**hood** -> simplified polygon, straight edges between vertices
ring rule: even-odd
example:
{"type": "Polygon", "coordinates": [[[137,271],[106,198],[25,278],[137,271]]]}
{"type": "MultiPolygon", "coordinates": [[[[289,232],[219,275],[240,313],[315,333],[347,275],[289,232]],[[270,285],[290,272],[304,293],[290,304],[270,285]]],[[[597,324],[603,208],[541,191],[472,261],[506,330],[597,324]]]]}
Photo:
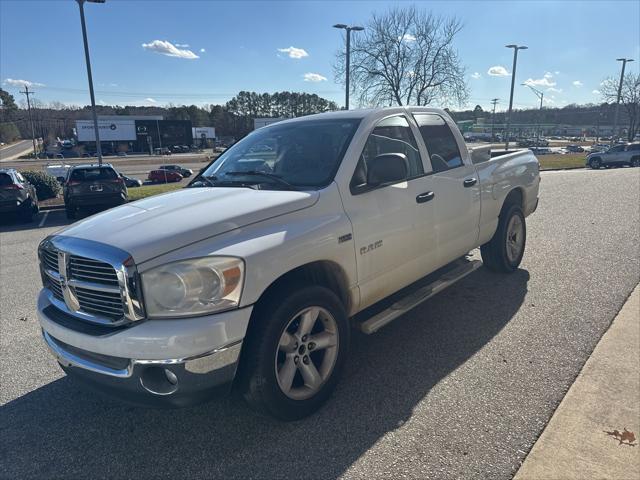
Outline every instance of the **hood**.
{"type": "Polygon", "coordinates": [[[152,197],[108,210],[76,223],[61,231],[57,235],[80,238],[115,246],[130,253],[137,264],[178,248],[260,221],[312,206],[318,200],[319,192],[264,190],[255,190],[247,188],[217,188],[190,188],[152,197]]]}

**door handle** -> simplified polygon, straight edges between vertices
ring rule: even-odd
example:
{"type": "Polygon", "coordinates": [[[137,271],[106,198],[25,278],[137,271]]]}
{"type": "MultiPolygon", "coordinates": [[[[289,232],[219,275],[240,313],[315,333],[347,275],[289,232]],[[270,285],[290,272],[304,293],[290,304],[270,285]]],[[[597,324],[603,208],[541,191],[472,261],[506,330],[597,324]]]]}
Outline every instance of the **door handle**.
{"type": "Polygon", "coordinates": [[[477,179],[475,178],[468,178],[470,179],[465,179],[463,182],[464,187],[467,188],[472,186],[476,184],[477,183],[477,179]]]}
{"type": "Polygon", "coordinates": [[[433,199],[435,195],[433,191],[430,191],[417,195],[416,200],[417,203],[425,203],[433,199]]]}

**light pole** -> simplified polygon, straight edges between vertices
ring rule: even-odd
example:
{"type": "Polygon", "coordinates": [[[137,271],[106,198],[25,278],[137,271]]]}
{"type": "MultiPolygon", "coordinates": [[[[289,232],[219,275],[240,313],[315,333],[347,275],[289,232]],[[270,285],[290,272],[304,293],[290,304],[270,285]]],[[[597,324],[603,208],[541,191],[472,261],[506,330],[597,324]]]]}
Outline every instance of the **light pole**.
{"type": "Polygon", "coordinates": [[[536,89],[530,85],[526,83],[524,83],[521,85],[529,87],[536,95],[540,100],[539,114],[537,130],[537,146],[539,146],[540,140],[540,121],[542,117],[542,110],[543,104],[544,92],[541,91],[536,89]]]}
{"type": "Polygon", "coordinates": [[[98,158],[99,165],[102,165],[102,153],[98,125],[92,76],[86,27],[85,23],[84,8],[84,2],[95,3],[105,3],[105,0],[76,0],[79,6],[82,30],[85,55],[89,87],[92,111],[96,146],[96,151],[98,158]]]}
{"type": "Polygon", "coordinates": [[[612,145],[616,137],[620,103],[623,84],[625,69],[627,62],[633,62],[633,59],[619,58],[615,61],[622,61],[622,66],[617,96],[616,106],[614,118],[614,123],[613,130],[611,138],[611,143],[612,145]]]}
{"type": "Polygon", "coordinates": [[[358,26],[348,26],[344,24],[336,24],[332,27],[339,29],[342,29],[346,30],[346,81],[345,104],[345,110],[349,110],[349,103],[350,81],[350,37],[351,31],[361,31],[365,28],[358,26]]]}
{"type": "Polygon", "coordinates": [[[513,101],[514,87],[515,81],[518,50],[523,50],[529,48],[526,46],[520,46],[513,44],[509,44],[511,45],[506,45],[506,48],[514,48],[514,53],[512,70],[512,74],[509,105],[506,127],[506,133],[505,150],[508,150],[509,144],[509,135],[511,119],[513,101]]]}

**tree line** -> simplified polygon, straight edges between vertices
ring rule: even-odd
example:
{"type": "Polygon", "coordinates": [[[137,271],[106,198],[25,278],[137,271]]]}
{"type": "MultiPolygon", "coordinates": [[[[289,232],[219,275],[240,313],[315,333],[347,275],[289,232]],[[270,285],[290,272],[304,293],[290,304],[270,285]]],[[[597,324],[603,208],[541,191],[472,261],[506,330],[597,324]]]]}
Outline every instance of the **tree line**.
{"type": "MultiPolygon", "coordinates": [[[[215,127],[217,137],[227,136],[239,139],[253,130],[253,119],[266,117],[289,118],[337,110],[337,104],[315,94],[292,92],[261,93],[242,91],[223,105],[210,104],[202,106],[191,105],[143,106],[114,106],[96,105],[97,115],[161,115],[168,120],[190,120],[195,127],[215,127]]],[[[32,103],[32,114],[36,136],[47,139],[64,138],[72,136],[76,120],[91,118],[91,106],[78,107],[67,106],[59,102],[45,104],[35,99],[32,103]]],[[[2,102],[0,121],[0,141],[9,142],[19,138],[31,138],[31,129],[26,108],[20,108],[16,105],[14,97],[0,88],[0,98],[2,102]]]]}

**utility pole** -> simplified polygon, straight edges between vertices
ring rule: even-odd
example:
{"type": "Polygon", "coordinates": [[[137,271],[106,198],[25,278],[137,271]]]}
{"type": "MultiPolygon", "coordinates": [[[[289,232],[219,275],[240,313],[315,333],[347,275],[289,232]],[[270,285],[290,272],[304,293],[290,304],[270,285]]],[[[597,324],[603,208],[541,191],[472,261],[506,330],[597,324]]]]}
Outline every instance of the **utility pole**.
{"type": "Polygon", "coordinates": [[[89,87],[95,136],[96,147],[96,151],[98,158],[99,165],[102,165],[102,153],[98,124],[92,76],[88,42],[84,11],[84,2],[87,1],[91,3],[104,3],[105,0],[76,0],[79,6],[83,39],[86,65],[89,87]]]}
{"type": "Polygon", "coordinates": [[[537,146],[539,146],[541,133],[540,131],[541,127],[542,113],[543,104],[544,92],[541,91],[533,87],[527,83],[521,84],[530,88],[539,99],[540,103],[538,117],[538,124],[536,130],[537,131],[536,136],[536,140],[537,146]]]}
{"type": "Polygon", "coordinates": [[[506,48],[512,48],[514,51],[512,71],[512,76],[510,92],[510,97],[508,113],[506,127],[506,135],[505,150],[508,150],[509,144],[509,134],[510,127],[512,110],[514,89],[517,62],[518,50],[525,49],[529,48],[526,46],[520,46],[513,44],[509,44],[511,45],[506,45],[506,48]]]}
{"type": "Polygon", "coordinates": [[[28,110],[28,115],[30,123],[32,138],[33,147],[34,155],[34,159],[37,158],[37,151],[34,126],[31,112],[30,101],[29,95],[33,95],[34,93],[33,91],[29,91],[28,85],[24,84],[25,91],[21,91],[19,92],[26,95],[28,110]]]}
{"type": "Polygon", "coordinates": [[[625,69],[627,62],[633,62],[633,59],[619,58],[615,61],[622,61],[622,66],[617,96],[613,130],[611,138],[611,144],[613,144],[616,137],[619,112],[619,109],[622,91],[625,69]]]}
{"type": "Polygon", "coordinates": [[[495,141],[494,140],[494,132],[495,118],[495,114],[496,106],[499,101],[498,97],[491,100],[491,102],[493,106],[492,114],[491,133],[491,142],[495,141]]]}
{"type": "Polygon", "coordinates": [[[343,29],[346,30],[346,79],[345,106],[345,110],[349,110],[349,104],[350,82],[350,41],[351,31],[361,31],[365,28],[358,26],[348,26],[344,24],[337,24],[332,27],[339,29],[343,29]]]}

